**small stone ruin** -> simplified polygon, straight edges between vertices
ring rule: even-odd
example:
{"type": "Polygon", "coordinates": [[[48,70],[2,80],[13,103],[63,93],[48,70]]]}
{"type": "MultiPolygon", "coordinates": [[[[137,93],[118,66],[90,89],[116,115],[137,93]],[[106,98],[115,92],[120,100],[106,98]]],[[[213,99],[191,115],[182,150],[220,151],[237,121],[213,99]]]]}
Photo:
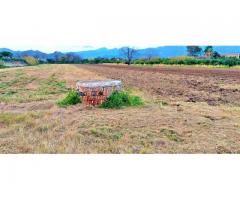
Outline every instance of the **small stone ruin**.
{"type": "Polygon", "coordinates": [[[94,105],[99,105],[106,101],[109,96],[115,91],[118,91],[122,89],[122,81],[118,80],[81,80],[76,82],[76,88],[82,100],[82,103],[86,105],[91,105],[96,106],[94,105]]]}

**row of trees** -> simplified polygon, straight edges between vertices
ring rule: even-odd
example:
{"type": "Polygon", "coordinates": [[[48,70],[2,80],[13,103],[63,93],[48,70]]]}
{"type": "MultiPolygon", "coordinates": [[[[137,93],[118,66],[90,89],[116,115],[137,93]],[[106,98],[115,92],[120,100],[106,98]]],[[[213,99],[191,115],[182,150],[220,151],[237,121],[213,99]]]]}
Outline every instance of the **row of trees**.
{"type": "Polygon", "coordinates": [[[195,57],[187,57],[183,58],[182,57],[178,58],[160,58],[144,59],[140,59],[134,60],[134,64],[145,65],[161,64],[172,65],[216,65],[214,66],[220,65],[229,66],[229,67],[233,66],[240,65],[240,59],[234,58],[223,58],[225,57],[219,58],[207,58],[203,59],[195,57]]]}
{"type": "MultiPolygon", "coordinates": [[[[111,63],[125,63],[129,65],[133,63],[138,64],[196,64],[219,65],[227,65],[231,66],[235,65],[240,64],[240,59],[234,59],[221,57],[218,52],[214,51],[213,46],[206,46],[204,49],[198,46],[187,46],[187,52],[189,57],[175,58],[153,58],[151,55],[147,56],[143,59],[138,58],[138,52],[135,48],[125,47],[120,50],[119,58],[110,58],[112,59],[104,58],[86,59],[82,59],[79,55],[72,53],[63,54],[58,52],[51,59],[43,60],[36,57],[26,56],[21,59],[31,65],[38,63],[77,63],[88,64],[111,63]]],[[[0,58],[14,59],[11,52],[0,52],[0,58]]]]}
{"type": "MultiPolygon", "coordinates": [[[[219,53],[215,51],[214,52],[213,46],[206,46],[205,49],[203,49],[199,46],[187,46],[187,50],[188,56],[197,57],[199,57],[203,55],[208,58],[219,58],[221,57],[219,53]]],[[[130,65],[134,59],[135,59],[137,54],[137,50],[133,48],[127,47],[123,48],[122,47],[121,52],[123,57],[126,61],[126,64],[130,65]]],[[[152,59],[151,55],[149,55],[147,59],[150,60],[152,59]]]]}
{"type": "Polygon", "coordinates": [[[203,49],[199,46],[187,46],[187,51],[189,56],[198,57],[204,54],[204,56],[208,57],[209,58],[219,58],[220,56],[220,54],[218,52],[214,51],[213,46],[206,46],[205,49],[203,49]]]}
{"type": "MultiPolygon", "coordinates": [[[[133,48],[127,47],[125,47],[120,50],[120,54],[119,57],[121,58],[114,58],[110,59],[104,58],[86,59],[82,59],[79,55],[73,53],[61,54],[57,54],[52,57],[54,58],[43,59],[39,58],[36,56],[23,56],[22,61],[26,57],[30,60],[37,59],[39,63],[45,63],[43,62],[52,63],[93,63],[112,62],[116,63],[115,62],[119,63],[125,61],[126,64],[130,65],[135,58],[136,60],[136,56],[137,50],[133,48]]],[[[6,59],[13,59],[13,55],[11,52],[3,51],[5,52],[0,52],[0,60],[1,58],[6,59]]]]}
{"type": "Polygon", "coordinates": [[[12,53],[7,51],[2,51],[4,52],[0,52],[0,58],[12,58],[13,56],[13,54],[12,53]]]}
{"type": "Polygon", "coordinates": [[[129,65],[133,62],[134,59],[136,59],[137,51],[136,49],[128,47],[123,47],[125,48],[121,48],[119,56],[119,58],[101,58],[87,59],[83,59],[78,55],[73,53],[69,53],[62,55],[55,55],[54,58],[50,59],[47,59],[47,62],[50,63],[78,63],[89,64],[108,63],[120,63],[124,62],[129,65]]]}
{"type": "MultiPolygon", "coordinates": [[[[187,50],[188,56],[197,57],[199,57],[203,55],[208,58],[219,58],[221,57],[219,53],[216,51],[214,51],[213,46],[206,46],[205,49],[203,49],[199,46],[187,46],[187,50]]],[[[134,59],[135,59],[137,54],[137,50],[133,48],[127,47],[125,47],[121,49],[121,53],[123,57],[126,61],[126,64],[130,65],[134,59]]],[[[151,60],[151,55],[147,55],[148,58],[146,59],[151,60]]]]}
{"type": "MultiPolygon", "coordinates": [[[[203,53],[206,58],[219,58],[222,56],[216,51],[214,51],[213,46],[206,46],[205,49],[203,49],[199,46],[187,46],[187,50],[188,56],[197,57],[199,57],[203,55],[203,53]]],[[[133,48],[127,47],[125,47],[121,49],[121,54],[124,59],[125,59],[126,63],[126,64],[130,65],[132,62],[132,61],[136,59],[137,54],[137,50],[133,48]]],[[[151,55],[149,55],[145,57],[147,57],[147,60],[151,60],[152,59],[151,55]]]]}

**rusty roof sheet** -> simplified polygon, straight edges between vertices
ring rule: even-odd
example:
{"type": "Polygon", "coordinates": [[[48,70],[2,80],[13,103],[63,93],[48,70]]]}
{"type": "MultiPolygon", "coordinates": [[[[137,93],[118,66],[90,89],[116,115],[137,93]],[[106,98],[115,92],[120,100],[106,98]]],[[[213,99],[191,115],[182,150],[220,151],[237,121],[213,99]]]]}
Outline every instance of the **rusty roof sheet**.
{"type": "Polygon", "coordinates": [[[82,87],[90,88],[103,87],[111,87],[116,86],[121,87],[122,85],[122,81],[120,80],[81,80],[77,81],[77,86],[82,87]]]}

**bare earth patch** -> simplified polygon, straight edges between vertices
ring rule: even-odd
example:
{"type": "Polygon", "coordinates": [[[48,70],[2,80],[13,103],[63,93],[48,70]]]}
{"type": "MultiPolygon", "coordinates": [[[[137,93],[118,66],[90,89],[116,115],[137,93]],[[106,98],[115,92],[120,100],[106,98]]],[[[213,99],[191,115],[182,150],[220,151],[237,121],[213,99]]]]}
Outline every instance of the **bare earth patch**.
{"type": "Polygon", "coordinates": [[[240,89],[235,86],[240,84],[240,70],[217,69],[191,68],[179,68],[141,67],[134,67],[110,65],[81,65],[81,67],[97,73],[100,75],[104,75],[110,78],[119,79],[123,80],[127,87],[136,87],[143,90],[148,91],[157,98],[164,99],[169,99],[191,102],[206,102],[210,105],[229,104],[240,105],[240,89]],[[222,87],[223,85],[227,85],[228,87],[222,87]],[[236,87],[229,87],[231,85],[236,87]]]}

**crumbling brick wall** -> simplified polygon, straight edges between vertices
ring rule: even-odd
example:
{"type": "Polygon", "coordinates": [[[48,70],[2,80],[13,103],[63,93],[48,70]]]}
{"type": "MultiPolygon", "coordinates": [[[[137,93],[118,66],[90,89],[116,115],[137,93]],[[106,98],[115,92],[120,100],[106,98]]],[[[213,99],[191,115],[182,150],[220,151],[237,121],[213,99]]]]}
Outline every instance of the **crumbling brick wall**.
{"type": "Polygon", "coordinates": [[[91,105],[96,106],[94,105],[99,105],[106,101],[108,96],[110,96],[112,92],[119,90],[121,90],[122,86],[122,82],[117,80],[110,80],[100,81],[96,80],[94,81],[78,81],[76,85],[77,86],[77,90],[79,93],[79,94],[81,97],[83,104],[87,105],[91,105]]]}

